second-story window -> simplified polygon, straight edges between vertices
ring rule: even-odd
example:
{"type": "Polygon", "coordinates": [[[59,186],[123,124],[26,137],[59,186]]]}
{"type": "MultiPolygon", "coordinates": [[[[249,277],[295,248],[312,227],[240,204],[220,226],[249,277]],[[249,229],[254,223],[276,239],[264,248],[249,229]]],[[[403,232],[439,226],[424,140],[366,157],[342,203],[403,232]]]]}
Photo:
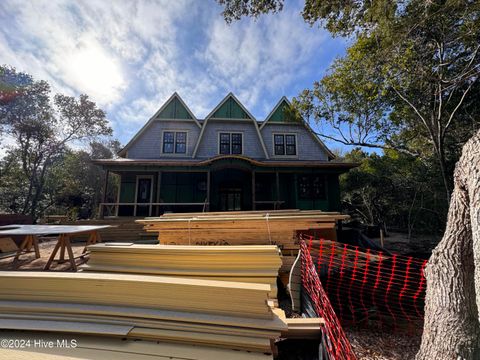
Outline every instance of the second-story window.
{"type": "Polygon", "coordinates": [[[187,133],[185,132],[165,131],[163,134],[163,153],[167,153],[186,154],[186,147],[187,133]]]}
{"type": "Polygon", "coordinates": [[[186,132],[176,132],[175,149],[175,153],[179,153],[184,154],[186,153],[186,132]]]}
{"type": "Polygon", "coordinates": [[[296,143],[296,136],[293,134],[274,134],[274,151],[275,155],[284,155],[293,156],[297,154],[296,143]]]}
{"type": "Polygon", "coordinates": [[[242,134],[240,133],[235,133],[231,134],[231,140],[232,144],[231,151],[232,154],[241,154],[242,152],[242,134]]]}
{"type": "Polygon", "coordinates": [[[242,154],[242,133],[220,133],[219,138],[219,153],[224,155],[235,154],[242,154]]]}

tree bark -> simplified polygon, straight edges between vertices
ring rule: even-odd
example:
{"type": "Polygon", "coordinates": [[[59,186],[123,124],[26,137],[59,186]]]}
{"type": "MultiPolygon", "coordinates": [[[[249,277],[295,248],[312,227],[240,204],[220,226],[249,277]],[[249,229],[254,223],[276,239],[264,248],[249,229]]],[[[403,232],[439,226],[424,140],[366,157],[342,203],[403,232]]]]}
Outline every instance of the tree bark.
{"type": "Polygon", "coordinates": [[[480,308],[480,150],[480,131],[466,143],[463,149],[462,155],[456,166],[454,178],[454,189],[451,199],[446,230],[442,240],[433,252],[426,269],[427,289],[425,304],[425,320],[422,341],[416,360],[452,360],[457,359],[476,360],[480,359],[480,329],[478,308],[480,308]]]}

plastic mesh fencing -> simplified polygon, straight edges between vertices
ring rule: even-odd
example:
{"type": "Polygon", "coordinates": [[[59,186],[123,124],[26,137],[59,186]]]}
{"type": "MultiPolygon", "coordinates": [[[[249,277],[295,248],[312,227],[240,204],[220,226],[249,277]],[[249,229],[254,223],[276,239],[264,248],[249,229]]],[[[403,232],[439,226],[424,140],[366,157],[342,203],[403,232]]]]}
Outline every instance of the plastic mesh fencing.
{"type": "Polygon", "coordinates": [[[309,249],[304,241],[300,241],[301,261],[302,266],[301,270],[302,276],[302,292],[305,292],[313,304],[316,314],[324,319],[325,324],[323,330],[324,346],[330,360],[355,360],[356,357],[348,340],[326,294],[316,270],[315,265],[310,254],[309,249]]]}
{"type": "Polygon", "coordinates": [[[304,236],[307,248],[311,254],[315,267],[331,303],[342,323],[350,322],[367,325],[374,322],[387,325],[393,330],[399,325],[418,323],[423,320],[423,312],[426,283],[424,273],[427,260],[397,255],[392,255],[381,252],[327,240],[304,236]]]}

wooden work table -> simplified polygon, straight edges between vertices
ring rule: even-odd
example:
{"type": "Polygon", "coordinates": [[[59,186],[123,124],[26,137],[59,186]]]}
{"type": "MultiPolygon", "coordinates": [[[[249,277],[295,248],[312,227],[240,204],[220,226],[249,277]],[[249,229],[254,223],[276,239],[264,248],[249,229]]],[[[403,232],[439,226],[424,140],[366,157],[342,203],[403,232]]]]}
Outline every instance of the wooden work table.
{"type": "Polygon", "coordinates": [[[84,256],[86,252],[86,246],[94,244],[102,240],[97,230],[112,227],[109,225],[9,225],[5,226],[0,226],[0,236],[25,236],[13,260],[13,267],[16,268],[19,258],[19,256],[30,251],[33,246],[36,258],[40,258],[40,254],[38,244],[38,237],[43,236],[58,236],[57,242],[43,270],[49,270],[52,263],[55,259],[56,254],[60,251],[59,263],[65,261],[65,251],[67,251],[67,256],[71,266],[71,270],[76,271],[77,267],[75,263],[75,259],[70,241],[71,237],[82,234],[88,234],[86,245],[81,256],[84,256]]]}

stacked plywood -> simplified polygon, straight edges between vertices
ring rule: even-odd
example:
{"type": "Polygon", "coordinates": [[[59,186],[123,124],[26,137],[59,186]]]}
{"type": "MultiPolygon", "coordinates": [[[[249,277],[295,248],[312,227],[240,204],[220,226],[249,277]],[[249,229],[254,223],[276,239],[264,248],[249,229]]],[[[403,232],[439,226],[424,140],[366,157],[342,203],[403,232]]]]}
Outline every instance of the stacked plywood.
{"type": "Polygon", "coordinates": [[[286,328],[283,311],[273,308],[268,296],[271,289],[269,285],[262,284],[142,275],[80,272],[71,274],[67,273],[1,272],[0,277],[0,328],[42,331],[51,331],[119,336],[212,347],[263,352],[271,352],[271,342],[286,328]]]}
{"type": "Polygon", "coordinates": [[[270,297],[276,297],[276,282],[279,269],[282,263],[278,247],[270,245],[246,246],[187,246],[165,245],[143,245],[125,244],[121,245],[99,244],[89,247],[90,257],[87,263],[81,269],[88,271],[120,273],[131,273],[194,278],[210,280],[233,281],[267,284],[271,287],[270,297]]]}
{"type": "Polygon", "coordinates": [[[283,247],[292,245],[298,231],[306,231],[310,230],[325,231],[330,235],[335,227],[337,221],[348,217],[337,213],[332,213],[317,211],[284,210],[267,212],[263,211],[242,212],[167,214],[157,218],[149,218],[136,221],[142,224],[147,232],[157,233],[160,244],[197,245],[230,245],[275,244],[283,247]]]}

